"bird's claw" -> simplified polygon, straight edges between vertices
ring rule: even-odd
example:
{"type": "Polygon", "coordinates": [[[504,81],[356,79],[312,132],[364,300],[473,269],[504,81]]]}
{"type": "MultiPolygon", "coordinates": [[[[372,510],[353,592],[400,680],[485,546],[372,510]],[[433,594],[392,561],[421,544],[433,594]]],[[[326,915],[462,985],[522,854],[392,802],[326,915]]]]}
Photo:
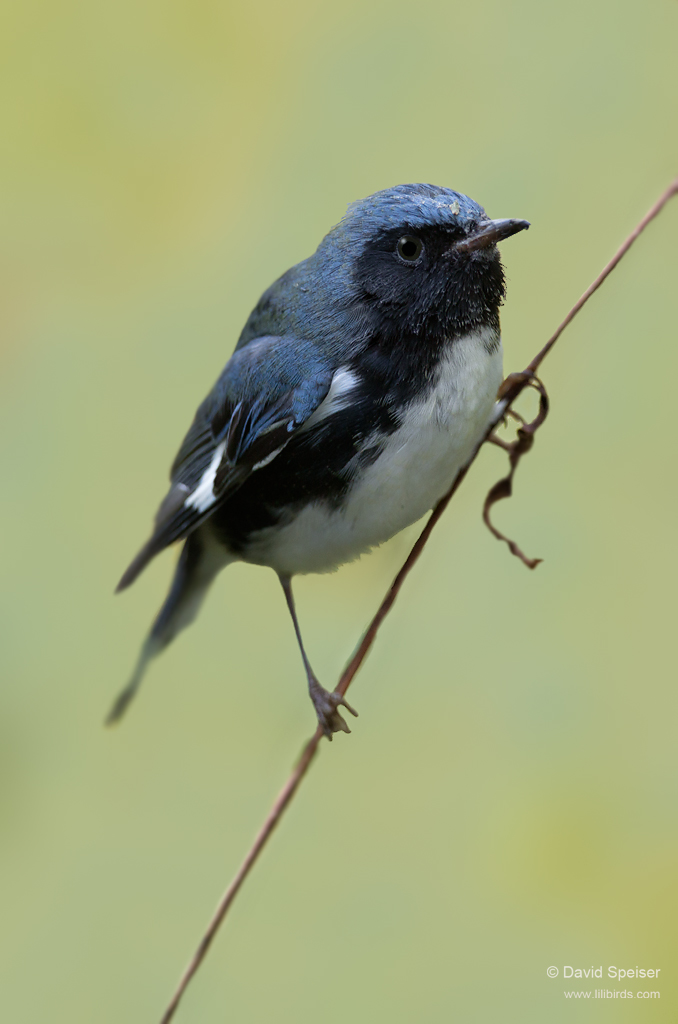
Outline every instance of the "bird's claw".
{"type": "Polygon", "coordinates": [[[345,707],[354,717],[358,717],[358,712],[348,703],[343,695],[336,691],[330,692],[319,685],[311,693],[312,700],[315,708],[319,723],[325,736],[331,741],[334,733],[341,731],[347,733],[351,731],[346,721],[337,709],[341,706],[345,707]]]}

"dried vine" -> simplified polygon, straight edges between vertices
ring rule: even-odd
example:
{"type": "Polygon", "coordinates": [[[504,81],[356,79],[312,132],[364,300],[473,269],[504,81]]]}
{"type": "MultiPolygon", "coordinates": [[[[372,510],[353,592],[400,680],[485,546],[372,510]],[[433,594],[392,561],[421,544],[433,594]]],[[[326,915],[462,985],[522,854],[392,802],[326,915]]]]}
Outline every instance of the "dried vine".
{"type": "MultiPolygon", "coordinates": [[[[483,506],[483,519],[495,537],[507,543],[512,553],[532,569],[542,560],[528,558],[516,544],[497,529],[490,520],[490,510],[495,503],[511,495],[514,474],[521,459],[532,448],[535,434],[546,418],[548,411],[548,398],[544,386],[536,376],[537,370],[564,330],[624,256],[633,243],[671,198],[678,193],[677,177],[642,219],[598,276],[575,304],[550,338],[524,371],[510,374],[502,384],[492,424],[467,463],[459,472],[450,489],[436,506],[402,567],[391,585],[351,659],[342,673],[336,689],[345,694],[373,643],[382,622],[389,612],[406,578],[421,554],[433,530],[461,483],[483,444],[488,441],[498,444],[509,454],[509,473],[491,488],[483,506]],[[513,411],[512,405],[527,387],[536,389],[540,396],[538,413],[534,420],[526,422],[513,411]],[[508,414],[519,421],[516,440],[508,444],[495,435],[494,429],[508,414]]],[[[224,894],[161,1019],[160,1024],[169,1024],[190,981],[202,962],[227,912],[269,837],[294,795],[312,762],[323,734],[319,727],[305,747],[292,773],[278,796],[236,875],[224,894]]]]}

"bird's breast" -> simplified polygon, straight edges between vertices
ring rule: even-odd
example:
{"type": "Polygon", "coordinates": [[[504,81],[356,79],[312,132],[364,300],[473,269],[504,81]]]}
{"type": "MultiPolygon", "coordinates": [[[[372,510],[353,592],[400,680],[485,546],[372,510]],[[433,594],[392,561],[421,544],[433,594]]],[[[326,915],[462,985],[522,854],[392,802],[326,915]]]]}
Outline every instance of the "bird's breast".
{"type": "Polygon", "coordinates": [[[442,497],[472,453],[487,428],[502,376],[502,354],[499,336],[488,328],[457,338],[444,349],[428,387],[400,410],[398,427],[390,434],[369,434],[347,469],[351,482],[338,508],[317,500],[306,506],[289,522],[253,538],[246,559],[272,566],[276,571],[290,574],[328,571],[379,544],[422,517],[442,497]],[[363,463],[360,452],[369,450],[380,453],[363,463]]]}

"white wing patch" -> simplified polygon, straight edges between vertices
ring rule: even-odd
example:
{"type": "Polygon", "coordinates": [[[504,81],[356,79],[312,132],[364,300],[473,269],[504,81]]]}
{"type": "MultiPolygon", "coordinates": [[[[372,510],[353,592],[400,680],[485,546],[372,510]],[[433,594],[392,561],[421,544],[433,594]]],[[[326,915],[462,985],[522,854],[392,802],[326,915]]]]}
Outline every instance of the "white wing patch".
{"type": "Polygon", "coordinates": [[[299,431],[304,431],[316,425],[329,416],[351,405],[351,393],[359,383],[360,379],[357,374],[346,367],[341,367],[334,373],[327,395],[317,408],[304,423],[299,431]]]}
{"type": "Polygon", "coordinates": [[[214,482],[218,468],[222,460],[226,445],[224,440],[216,449],[208,467],[204,472],[196,488],[185,501],[183,505],[192,507],[202,514],[215,500],[213,488],[214,482]]]}
{"type": "Polygon", "coordinates": [[[284,445],[277,449],[267,456],[262,460],[252,466],[252,470],[253,472],[268,465],[283,449],[284,445]]]}
{"type": "MultiPolygon", "coordinates": [[[[308,429],[334,413],[351,405],[351,393],[358,384],[360,379],[357,374],[345,367],[341,367],[334,373],[327,396],[301,427],[300,431],[308,429]]],[[[225,440],[215,450],[211,461],[194,490],[184,501],[184,506],[195,508],[199,513],[203,513],[215,502],[214,481],[226,447],[225,440]]],[[[252,471],[265,467],[282,451],[283,445],[254,465],[252,471]]],[[[281,424],[277,421],[261,432],[263,434],[278,427],[281,424]]]]}

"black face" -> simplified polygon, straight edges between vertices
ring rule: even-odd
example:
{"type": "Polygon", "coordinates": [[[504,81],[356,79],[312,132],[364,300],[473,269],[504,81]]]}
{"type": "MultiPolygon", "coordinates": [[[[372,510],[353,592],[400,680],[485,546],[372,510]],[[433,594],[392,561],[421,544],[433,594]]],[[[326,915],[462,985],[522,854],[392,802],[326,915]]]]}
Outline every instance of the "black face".
{"type": "Polygon", "coordinates": [[[395,333],[420,336],[429,343],[451,337],[484,326],[498,326],[498,311],[504,296],[504,276],[497,247],[493,244],[470,251],[458,250],[454,244],[465,241],[472,232],[456,225],[415,229],[403,224],[402,229],[386,232],[366,245],[358,261],[356,276],[364,300],[387,330],[390,322],[395,333]]]}

